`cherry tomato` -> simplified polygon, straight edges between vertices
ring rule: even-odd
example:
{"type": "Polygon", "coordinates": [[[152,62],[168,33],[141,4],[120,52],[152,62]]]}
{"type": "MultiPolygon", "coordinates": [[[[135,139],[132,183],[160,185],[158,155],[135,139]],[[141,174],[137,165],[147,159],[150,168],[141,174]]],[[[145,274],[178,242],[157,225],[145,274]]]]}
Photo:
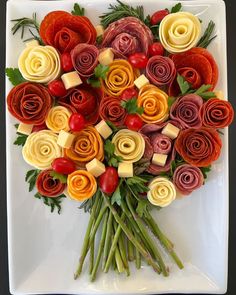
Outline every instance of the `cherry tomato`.
{"type": "Polygon", "coordinates": [[[148,61],[148,60],[147,56],[143,53],[139,52],[141,53],[135,53],[131,55],[130,55],[128,59],[131,65],[135,68],[141,69],[146,67],[146,65],[148,61]]]}
{"type": "Polygon", "coordinates": [[[67,52],[65,54],[64,52],[61,56],[61,65],[64,72],[69,72],[74,70],[74,67],[72,61],[71,54],[67,52]]]}
{"type": "Polygon", "coordinates": [[[82,130],[85,126],[85,119],[82,114],[77,113],[75,113],[71,115],[69,119],[69,126],[71,130],[72,131],[77,132],[82,130]]]}
{"type": "Polygon", "coordinates": [[[51,95],[57,97],[61,97],[66,95],[67,94],[67,90],[66,90],[64,85],[62,81],[60,80],[55,80],[53,81],[48,84],[48,88],[51,95]]]}
{"type": "Polygon", "coordinates": [[[164,49],[163,45],[159,42],[154,42],[153,44],[149,46],[149,55],[152,56],[159,55],[163,56],[164,54],[164,49]]]}
{"type": "Polygon", "coordinates": [[[119,178],[117,170],[113,167],[106,167],[106,171],[100,176],[99,180],[99,184],[100,188],[102,191],[103,192],[110,195],[111,194],[115,191],[119,183],[119,178]]]}
{"type": "Polygon", "coordinates": [[[125,125],[126,125],[128,129],[135,131],[137,131],[143,126],[143,122],[141,118],[136,114],[128,114],[126,117],[125,121],[125,125]]]}
{"type": "Polygon", "coordinates": [[[169,11],[166,9],[162,10],[160,10],[156,12],[151,16],[151,21],[150,19],[151,25],[156,25],[160,23],[163,18],[169,14],[169,11]]]}
{"type": "Polygon", "coordinates": [[[123,91],[120,98],[122,99],[120,100],[124,100],[126,101],[130,99],[135,97],[136,99],[138,96],[138,92],[135,88],[131,87],[132,88],[128,88],[123,91]]]}
{"type": "Polygon", "coordinates": [[[72,160],[62,157],[58,158],[56,158],[52,163],[52,169],[56,172],[58,173],[67,175],[75,171],[76,170],[76,166],[74,162],[72,160]]]}
{"type": "Polygon", "coordinates": [[[38,132],[39,131],[48,129],[46,123],[45,122],[42,124],[38,125],[34,125],[32,131],[33,132],[38,132]]]}

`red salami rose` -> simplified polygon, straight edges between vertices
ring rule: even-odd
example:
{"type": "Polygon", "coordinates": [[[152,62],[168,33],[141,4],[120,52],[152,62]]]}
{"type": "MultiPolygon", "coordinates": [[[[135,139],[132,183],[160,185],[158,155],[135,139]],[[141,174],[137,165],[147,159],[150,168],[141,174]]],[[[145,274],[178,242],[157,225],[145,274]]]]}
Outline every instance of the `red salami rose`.
{"type": "Polygon", "coordinates": [[[44,196],[49,197],[56,197],[63,193],[64,190],[66,185],[62,183],[57,179],[53,179],[53,177],[49,174],[54,171],[52,169],[48,169],[41,172],[40,173],[37,178],[36,182],[36,186],[39,193],[44,196]]]}
{"type": "Polygon", "coordinates": [[[232,106],[230,102],[226,101],[216,98],[211,98],[213,99],[210,99],[202,105],[201,112],[202,121],[203,125],[207,127],[220,128],[224,128],[228,126],[232,123],[234,116],[234,111],[232,106]]]}
{"type": "Polygon", "coordinates": [[[192,129],[192,128],[181,131],[175,142],[175,147],[177,151],[184,160],[188,163],[194,166],[201,167],[208,167],[211,163],[219,158],[221,151],[222,143],[220,137],[218,133],[215,129],[204,127],[197,129],[192,129]]]}
{"type": "Polygon", "coordinates": [[[7,103],[9,112],[16,118],[23,123],[28,124],[40,125],[44,123],[46,117],[52,105],[52,99],[46,87],[45,87],[40,84],[36,84],[28,82],[25,82],[14,87],[10,92],[7,97],[7,103]]]}

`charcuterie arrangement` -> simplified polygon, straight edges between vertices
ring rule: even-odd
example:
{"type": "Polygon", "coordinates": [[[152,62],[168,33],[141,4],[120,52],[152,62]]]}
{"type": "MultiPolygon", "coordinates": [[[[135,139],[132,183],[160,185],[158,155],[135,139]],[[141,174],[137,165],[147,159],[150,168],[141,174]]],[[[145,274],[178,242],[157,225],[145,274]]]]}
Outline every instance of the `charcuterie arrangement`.
{"type": "Polygon", "coordinates": [[[10,113],[17,121],[15,126],[17,135],[14,144],[21,146],[23,159],[32,167],[25,176],[30,191],[36,190],[34,196],[51,209],[60,213],[65,199],[72,200],[90,215],[80,255],[78,267],[75,272],[75,279],[81,275],[87,256],[91,281],[95,280],[99,271],[107,272],[111,269],[130,276],[130,264],[133,260],[138,270],[146,262],[157,273],[168,277],[170,269],[164,259],[163,252],[167,253],[180,269],[184,267],[174,248],[173,244],[162,231],[150,213],[155,210],[163,210],[174,202],[178,202],[205,184],[212,165],[221,156],[223,129],[230,125],[234,117],[234,110],[221,91],[215,89],[220,76],[217,62],[207,47],[215,38],[215,25],[211,20],[206,24],[191,12],[185,11],[180,3],[145,16],[143,6],[134,7],[118,1],[109,6],[107,12],[100,16],[100,23],[94,23],[87,17],[85,9],[76,3],[71,11],[50,11],[39,24],[36,17],[13,19],[12,34],[20,32],[26,46],[18,57],[18,67],[6,69],[6,73],[13,86],[7,97],[7,106],[10,113]],[[32,36],[25,40],[24,35],[26,31],[32,36]]]}

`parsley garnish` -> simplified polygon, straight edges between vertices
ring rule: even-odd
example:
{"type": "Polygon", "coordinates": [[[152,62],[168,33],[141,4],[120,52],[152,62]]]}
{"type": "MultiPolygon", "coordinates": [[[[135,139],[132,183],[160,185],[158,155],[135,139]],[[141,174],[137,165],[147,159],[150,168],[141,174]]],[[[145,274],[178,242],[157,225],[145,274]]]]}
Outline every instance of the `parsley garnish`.
{"type": "Polygon", "coordinates": [[[89,85],[90,83],[92,87],[97,88],[101,86],[100,78],[101,79],[106,79],[106,75],[109,70],[109,66],[105,66],[100,64],[95,68],[94,73],[95,74],[88,79],[87,78],[87,82],[89,85]]]}
{"type": "Polygon", "coordinates": [[[61,206],[62,198],[66,198],[67,197],[63,194],[62,194],[57,197],[48,197],[41,195],[38,191],[34,196],[35,198],[43,200],[43,203],[48,206],[51,207],[51,213],[54,212],[54,209],[57,208],[58,212],[59,215],[61,211],[61,206]]]}
{"type": "Polygon", "coordinates": [[[137,100],[136,98],[132,98],[127,101],[121,101],[121,106],[126,109],[127,113],[132,114],[133,114],[137,113],[141,115],[143,113],[144,109],[143,107],[138,107],[137,104],[137,100]]]}
{"type": "Polygon", "coordinates": [[[76,4],[75,2],[73,10],[71,12],[72,15],[83,16],[85,15],[85,9],[81,7],[80,6],[77,2],[76,4]]]}
{"type": "Polygon", "coordinates": [[[200,170],[201,170],[204,177],[205,180],[208,176],[207,172],[208,174],[211,170],[211,165],[210,165],[206,167],[201,167],[200,170]]]}
{"type": "Polygon", "coordinates": [[[174,102],[175,102],[176,98],[171,96],[169,96],[168,99],[168,104],[169,110],[174,102]]]}
{"type": "Polygon", "coordinates": [[[34,170],[29,170],[26,174],[25,179],[26,183],[27,181],[29,185],[29,192],[30,192],[34,189],[36,182],[38,176],[41,171],[37,169],[32,169],[34,170]]]}
{"type": "Polygon", "coordinates": [[[18,68],[7,68],[6,67],[5,72],[9,80],[12,84],[14,86],[18,85],[24,82],[26,82],[26,81],[23,77],[18,68]]]}
{"type": "Polygon", "coordinates": [[[118,167],[119,162],[123,161],[122,160],[122,157],[114,154],[115,150],[115,146],[109,139],[105,141],[104,148],[106,159],[108,163],[109,166],[118,167]]]}
{"type": "Polygon", "coordinates": [[[176,5],[171,8],[170,13],[174,13],[179,12],[182,8],[182,4],[181,3],[177,3],[176,5]]]}
{"type": "Polygon", "coordinates": [[[67,183],[67,179],[66,175],[61,174],[54,171],[53,170],[50,174],[50,176],[52,176],[54,180],[58,180],[62,183],[65,184],[63,183],[67,183]]]}
{"type": "Polygon", "coordinates": [[[186,94],[191,88],[191,84],[186,81],[184,77],[178,74],[177,77],[177,81],[182,95],[186,94]]]}
{"type": "Polygon", "coordinates": [[[121,179],[119,184],[112,196],[111,201],[112,205],[116,203],[119,207],[121,205],[122,197],[123,193],[122,195],[122,185],[123,179],[121,179]]]}
{"type": "Polygon", "coordinates": [[[101,35],[96,38],[96,42],[97,44],[101,44],[103,39],[103,36],[101,35]]]}
{"type": "Polygon", "coordinates": [[[213,86],[208,84],[208,85],[203,84],[205,85],[203,85],[194,92],[196,94],[200,96],[205,100],[207,100],[211,98],[216,97],[215,93],[210,91],[206,91],[208,90],[213,86]]]}

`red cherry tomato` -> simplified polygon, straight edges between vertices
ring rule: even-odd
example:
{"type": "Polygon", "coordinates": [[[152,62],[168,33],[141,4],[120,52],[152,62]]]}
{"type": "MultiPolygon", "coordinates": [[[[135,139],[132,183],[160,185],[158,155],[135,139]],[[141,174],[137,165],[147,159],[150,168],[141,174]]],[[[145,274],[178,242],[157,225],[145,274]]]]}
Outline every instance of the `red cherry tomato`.
{"type": "Polygon", "coordinates": [[[99,184],[100,188],[102,191],[103,192],[110,195],[111,194],[115,191],[119,183],[119,178],[117,170],[113,167],[106,167],[106,171],[100,176],[99,180],[99,184]]]}
{"type": "Polygon", "coordinates": [[[48,129],[46,123],[45,125],[45,121],[43,124],[38,125],[34,125],[32,131],[33,132],[38,132],[39,131],[48,129]]]}
{"type": "Polygon", "coordinates": [[[135,97],[136,99],[138,96],[138,92],[135,88],[131,87],[132,88],[128,88],[123,91],[120,98],[122,99],[120,100],[124,100],[126,101],[130,99],[135,97]]]}
{"type": "Polygon", "coordinates": [[[69,126],[71,130],[72,131],[77,132],[82,130],[85,126],[85,120],[83,116],[84,115],[82,115],[78,113],[75,113],[71,115],[69,121],[69,126]]]}
{"type": "Polygon", "coordinates": [[[72,61],[71,54],[67,52],[65,54],[64,52],[61,56],[61,65],[64,72],[69,72],[74,70],[74,67],[72,61]]]}
{"type": "Polygon", "coordinates": [[[76,170],[76,166],[74,162],[72,160],[62,157],[58,158],[56,158],[52,163],[52,169],[56,172],[58,173],[67,175],[75,171],[76,170]]]}
{"type": "Polygon", "coordinates": [[[135,53],[131,55],[130,55],[128,59],[131,65],[135,68],[141,69],[146,67],[146,65],[148,61],[148,60],[147,56],[143,53],[139,52],[141,53],[135,53]]]}
{"type": "Polygon", "coordinates": [[[169,14],[169,11],[166,9],[162,10],[160,10],[156,12],[151,16],[151,21],[150,19],[151,25],[156,25],[160,23],[163,18],[169,14]]]}
{"type": "Polygon", "coordinates": [[[153,44],[149,46],[149,55],[152,56],[159,55],[163,56],[164,54],[164,49],[163,45],[159,42],[154,42],[153,44]]]}
{"type": "Polygon", "coordinates": [[[66,90],[64,85],[62,81],[60,80],[55,80],[53,81],[48,84],[48,88],[51,95],[57,97],[61,97],[66,95],[67,94],[67,90],[66,90]]]}
{"type": "Polygon", "coordinates": [[[125,121],[125,125],[126,125],[128,129],[135,131],[137,131],[143,126],[143,122],[141,118],[136,114],[128,114],[126,117],[125,121]]]}

